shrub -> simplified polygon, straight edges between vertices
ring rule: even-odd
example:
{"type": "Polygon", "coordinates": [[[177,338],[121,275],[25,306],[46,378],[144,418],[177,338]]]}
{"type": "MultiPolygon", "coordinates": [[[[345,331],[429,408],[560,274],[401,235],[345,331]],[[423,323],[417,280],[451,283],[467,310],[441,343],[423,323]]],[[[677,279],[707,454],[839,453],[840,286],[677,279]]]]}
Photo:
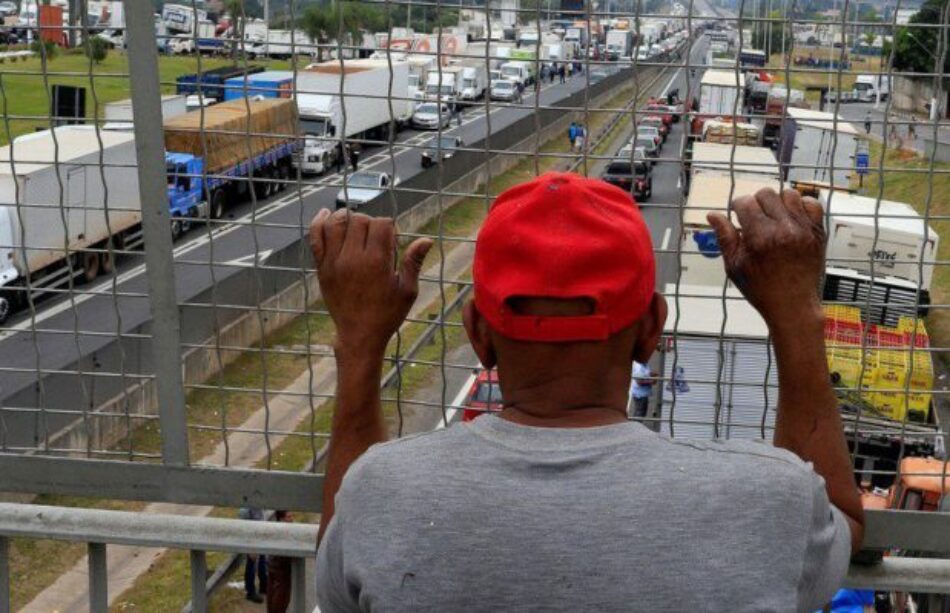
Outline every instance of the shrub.
{"type": "Polygon", "coordinates": [[[85,44],[85,53],[94,63],[99,64],[105,59],[108,53],[108,43],[104,40],[96,36],[92,36],[85,44]]]}

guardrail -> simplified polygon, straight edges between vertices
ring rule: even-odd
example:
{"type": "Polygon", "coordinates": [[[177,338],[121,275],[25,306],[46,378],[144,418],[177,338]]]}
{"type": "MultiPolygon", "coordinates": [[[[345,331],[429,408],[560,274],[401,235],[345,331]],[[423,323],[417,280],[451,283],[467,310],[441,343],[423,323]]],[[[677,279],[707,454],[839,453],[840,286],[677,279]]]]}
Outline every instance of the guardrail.
{"type": "MultiPolygon", "coordinates": [[[[193,612],[203,613],[207,608],[205,551],[217,551],[285,556],[292,558],[292,600],[290,610],[299,613],[306,610],[305,563],[316,555],[317,525],[210,518],[0,503],[0,613],[9,612],[9,572],[7,539],[14,537],[85,542],[89,544],[90,611],[107,611],[106,547],[113,544],[180,549],[191,551],[191,586],[193,597],[193,612]]],[[[950,560],[906,557],[888,557],[872,565],[852,564],[844,586],[855,588],[930,594],[950,593],[950,560]]],[[[890,524],[877,512],[869,514],[869,539],[883,539],[890,524]]],[[[945,554],[950,553],[950,530],[937,531],[938,523],[931,523],[932,534],[945,554]]],[[[945,529],[950,515],[944,515],[942,523],[945,529]]]]}

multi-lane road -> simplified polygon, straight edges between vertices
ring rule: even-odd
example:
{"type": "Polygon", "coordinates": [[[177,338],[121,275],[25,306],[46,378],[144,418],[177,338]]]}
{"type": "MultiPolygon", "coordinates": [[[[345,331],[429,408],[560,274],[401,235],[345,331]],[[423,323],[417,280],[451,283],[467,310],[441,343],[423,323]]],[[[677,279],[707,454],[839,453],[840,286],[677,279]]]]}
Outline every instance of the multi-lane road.
{"type": "MultiPolygon", "coordinates": [[[[149,343],[151,312],[145,266],[140,255],[124,259],[115,275],[77,288],[76,292],[40,302],[34,312],[20,313],[0,334],[0,448],[16,449],[40,446],[84,412],[92,411],[110,399],[151,371],[149,343]]],[[[215,308],[198,306],[182,307],[182,343],[204,343],[213,318],[225,322],[259,303],[290,277],[302,278],[302,269],[311,266],[301,240],[311,217],[321,208],[333,207],[341,176],[332,174],[290,188],[273,198],[233,207],[224,223],[211,228],[197,227],[174,247],[176,297],[179,304],[215,304],[215,308]],[[247,267],[270,268],[265,275],[247,276],[247,267]]],[[[544,84],[538,100],[527,94],[521,107],[492,104],[489,117],[483,104],[467,110],[461,126],[452,125],[445,133],[459,136],[468,144],[484,141],[490,123],[493,136],[534,114],[534,107],[552,107],[583,91],[589,82],[584,73],[564,83],[544,84]]],[[[419,146],[431,138],[432,132],[402,131],[394,147],[366,148],[359,168],[392,171],[404,181],[422,172],[419,146]]],[[[678,172],[661,168],[657,173],[655,201],[678,202],[664,191],[661,174],[678,172]]],[[[683,79],[684,72],[668,66],[658,81],[683,79]]],[[[651,77],[662,69],[641,66],[642,75],[651,77]]],[[[676,215],[657,211],[672,220],[676,215]]],[[[702,57],[697,48],[693,59],[702,57]]],[[[641,78],[644,87],[651,80],[641,78]]],[[[684,95],[687,87],[678,85],[684,95]]]]}

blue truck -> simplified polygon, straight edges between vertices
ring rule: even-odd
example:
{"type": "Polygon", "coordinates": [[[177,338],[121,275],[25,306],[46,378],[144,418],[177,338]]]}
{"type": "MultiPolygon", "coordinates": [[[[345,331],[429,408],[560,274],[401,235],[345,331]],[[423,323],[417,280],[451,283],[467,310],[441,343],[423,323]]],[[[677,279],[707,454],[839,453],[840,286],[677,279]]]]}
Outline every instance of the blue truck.
{"type": "Polygon", "coordinates": [[[182,95],[196,95],[200,93],[206,98],[212,98],[218,101],[223,101],[225,94],[225,82],[230,79],[263,72],[264,68],[260,66],[226,66],[197,73],[178,76],[176,80],[176,93],[182,95]]]}
{"type": "Polygon", "coordinates": [[[243,75],[227,79],[224,86],[224,100],[227,101],[239,98],[260,96],[266,98],[293,98],[294,73],[290,71],[265,71],[245,76],[243,75]]]}
{"type": "Polygon", "coordinates": [[[257,199],[265,199],[283,189],[291,175],[292,162],[296,148],[296,107],[293,99],[240,99],[222,103],[206,108],[202,119],[199,112],[185,113],[165,122],[166,173],[168,180],[168,198],[172,221],[172,236],[175,240],[197,221],[222,218],[229,206],[253,195],[257,199]],[[256,135],[267,134],[247,139],[244,134],[248,131],[256,135]]]}

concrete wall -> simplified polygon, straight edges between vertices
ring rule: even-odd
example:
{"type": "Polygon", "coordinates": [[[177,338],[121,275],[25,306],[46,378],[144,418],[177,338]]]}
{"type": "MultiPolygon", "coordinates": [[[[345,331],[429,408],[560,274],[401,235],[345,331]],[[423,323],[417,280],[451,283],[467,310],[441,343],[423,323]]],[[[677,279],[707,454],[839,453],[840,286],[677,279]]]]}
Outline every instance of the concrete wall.
{"type": "MultiPolygon", "coordinates": [[[[244,352],[229,349],[216,352],[214,329],[218,328],[218,344],[223,347],[252,347],[267,335],[290,322],[320,298],[318,283],[313,275],[244,269],[245,274],[233,276],[220,282],[213,298],[210,290],[193,301],[197,304],[216,302],[232,305],[254,303],[249,297],[260,296],[261,316],[256,309],[241,310],[225,309],[213,314],[208,308],[183,304],[180,309],[183,342],[201,346],[183,352],[183,372],[186,385],[205,383],[244,352]]],[[[136,381],[125,389],[113,388],[111,395],[103,396],[104,389],[97,393],[97,409],[86,419],[80,419],[50,438],[50,448],[65,450],[102,449],[112,447],[125,438],[129,430],[141,424],[143,417],[157,415],[157,398],[152,381],[136,381]]],[[[498,176],[523,161],[523,155],[492,155],[486,160],[483,141],[467,144],[473,151],[462,152],[443,164],[443,192],[478,193],[490,176],[498,176]]],[[[541,125],[540,142],[564,136],[575,113],[550,108],[541,110],[538,120],[530,113],[501,132],[490,136],[491,150],[532,151],[538,141],[537,124],[541,125]]],[[[437,189],[438,172],[419,173],[401,185],[410,191],[395,194],[399,228],[407,233],[417,230],[437,215],[440,209],[439,197],[430,194],[437,189]]],[[[632,83],[630,71],[623,71],[590,87],[590,107],[602,105],[632,83]]],[[[306,245],[299,243],[268,258],[268,265],[298,267],[310,258],[306,245]]],[[[130,356],[139,356],[138,365],[147,372],[147,348],[140,342],[123,350],[115,349],[127,362],[130,356]]],[[[387,195],[363,208],[370,215],[391,215],[393,203],[387,195]]],[[[559,106],[582,107],[585,95],[583,91],[559,102],[559,106]]],[[[641,89],[659,71],[655,67],[641,72],[641,89]]],[[[441,196],[441,209],[454,205],[461,197],[441,196]]],[[[104,364],[112,361],[101,351],[98,360],[104,364]]]]}
{"type": "Polygon", "coordinates": [[[929,106],[934,98],[937,97],[944,117],[949,117],[950,107],[947,103],[950,90],[950,79],[944,79],[942,91],[936,92],[933,77],[920,77],[894,76],[893,81],[892,100],[891,107],[894,111],[905,112],[910,112],[929,115],[929,106]]]}

